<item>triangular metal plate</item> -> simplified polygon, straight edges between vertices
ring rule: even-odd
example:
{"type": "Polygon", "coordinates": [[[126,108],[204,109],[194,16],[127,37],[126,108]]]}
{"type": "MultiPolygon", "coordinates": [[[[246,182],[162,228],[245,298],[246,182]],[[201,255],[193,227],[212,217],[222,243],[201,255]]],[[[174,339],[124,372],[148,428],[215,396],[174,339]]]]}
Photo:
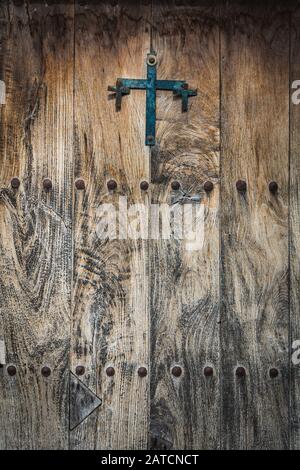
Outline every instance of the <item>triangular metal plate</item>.
{"type": "Polygon", "coordinates": [[[70,430],[73,430],[98,408],[102,404],[102,400],[96,395],[80,380],[70,371],[70,430]]]}

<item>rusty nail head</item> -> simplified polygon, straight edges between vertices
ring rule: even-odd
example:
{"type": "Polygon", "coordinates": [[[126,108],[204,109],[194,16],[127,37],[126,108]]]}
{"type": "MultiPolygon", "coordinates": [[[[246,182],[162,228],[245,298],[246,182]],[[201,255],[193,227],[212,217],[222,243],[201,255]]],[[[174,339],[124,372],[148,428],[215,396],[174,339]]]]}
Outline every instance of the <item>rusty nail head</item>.
{"type": "Polygon", "coordinates": [[[210,181],[206,181],[204,184],[204,190],[207,192],[211,192],[213,190],[214,186],[212,182],[210,181]]]}
{"type": "Polygon", "coordinates": [[[269,372],[269,374],[271,378],[275,378],[277,377],[279,372],[278,371],[276,368],[271,368],[269,372]]]}
{"type": "Polygon", "coordinates": [[[45,377],[49,377],[51,374],[51,370],[48,366],[44,366],[41,370],[42,375],[45,377]]]}
{"type": "Polygon", "coordinates": [[[52,189],[52,182],[49,178],[45,178],[43,181],[43,186],[44,190],[48,191],[52,189]]]}
{"type": "Polygon", "coordinates": [[[85,188],[85,183],[83,179],[77,179],[75,182],[75,186],[77,190],[84,190],[85,188]]]}
{"type": "Polygon", "coordinates": [[[155,138],[151,135],[148,135],[147,140],[149,141],[153,141],[154,139],[155,138]]]}
{"type": "Polygon", "coordinates": [[[246,373],[245,368],[243,367],[238,367],[236,370],[236,376],[240,378],[245,377],[246,373]]]}
{"type": "Polygon", "coordinates": [[[75,373],[76,371],[76,375],[80,376],[84,375],[85,371],[85,367],[81,365],[77,365],[79,366],[76,366],[75,373]]]}
{"type": "Polygon", "coordinates": [[[15,178],[12,178],[11,183],[11,187],[14,189],[18,189],[20,185],[20,181],[17,177],[13,177],[15,178]]]}
{"type": "Polygon", "coordinates": [[[180,366],[175,366],[172,368],[172,372],[173,376],[178,377],[180,377],[182,373],[182,370],[180,366]]]}
{"type": "Polygon", "coordinates": [[[147,369],[144,367],[140,367],[138,370],[138,375],[141,377],[143,377],[147,376],[147,369]]]}
{"type": "Polygon", "coordinates": [[[172,181],[171,186],[172,190],[179,190],[180,186],[180,183],[177,181],[172,181]]]}
{"type": "Polygon", "coordinates": [[[114,190],[117,188],[117,184],[115,180],[109,180],[107,183],[107,185],[108,189],[113,191],[114,190]]]}
{"type": "Polygon", "coordinates": [[[206,377],[210,377],[213,376],[213,368],[208,366],[204,368],[204,374],[206,377]]]}
{"type": "Polygon", "coordinates": [[[108,367],[106,370],[106,372],[107,376],[111,377],[115,375],[115,369],[112,367],[108,367]]]}
{"type": "Polygon", "coordinates": [[[278,191],[278,186],[277,182],[273,181],[272,180],[269,184],[269,191],[274,194],[275,193],[278,191]]]}
{"type": "Polygon", "coordinates": [[[149,186],[149,183],[146,181],[142,181],[140,184],[140,189],[145,191],[148,190],[149,186]]]}
{"type": "Polygon", "coordinates": [[[12,365],[11,365],[7,367],[7,372],[9,376],[13,376],[16,375],[16,367],[12,365]]]}
{"type": "Polygon", "coordinates": [[[236,183],[236,187],[238,191],[242,192],[246,191],[247,187],[247,185],[246,181],[242,180],[238,180],[236,183]]]}

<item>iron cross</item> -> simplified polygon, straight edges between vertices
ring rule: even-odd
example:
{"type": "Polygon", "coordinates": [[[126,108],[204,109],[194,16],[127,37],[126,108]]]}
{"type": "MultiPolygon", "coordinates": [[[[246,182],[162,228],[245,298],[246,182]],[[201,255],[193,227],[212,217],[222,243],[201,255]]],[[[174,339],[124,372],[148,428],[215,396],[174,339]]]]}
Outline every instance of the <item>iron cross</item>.
{"type": "Polygon", "coordinates": [[[182,101],[182,112],[187,112],[188,108],[188,98],[197,95],[197,90],[188,89],[188,85],[185,81],[179,80],[157,80],[157,75],[156,71],[157,59],[155,51],[147,54],[147,79],[136,79],[118,78],[116,82],[116,86],[109,86],[107,91],[114,92],[112,96],[116,97],[116,111],[120,111],[123,96],[130,94],[131,89],[146,89],[146,131],[145,144],[149,146],[155,145],[156,123],[156,90],[164,90],[173,91],[173,95],[180,97],[182,101]]]}

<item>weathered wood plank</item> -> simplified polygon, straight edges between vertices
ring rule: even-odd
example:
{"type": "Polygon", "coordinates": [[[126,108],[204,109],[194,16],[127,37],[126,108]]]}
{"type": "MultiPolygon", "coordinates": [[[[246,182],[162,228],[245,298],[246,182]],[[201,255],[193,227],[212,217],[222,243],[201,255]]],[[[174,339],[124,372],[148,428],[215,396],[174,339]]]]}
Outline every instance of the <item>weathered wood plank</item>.
{"type": "Polygon", "coordinates": [[[199,195],[205,214],[203,247],[190,252],[184,240],[158,240],[152,242],[151,261],[151,448],[200,449],[217,448],[219,441],[219,227],[218,219],[219,203],[219,44],[218,11],[210,1],[210,7],[201,6],[201,2],[191,2],[190,7],[184,2],[165,1],[154,2],[152,23],[153,27],[153,47],[158,53],[158,79],[186,79],[191,88],[198,88],[198,96],[190,100],[188,113],[181,113],[181,103],[168,92],[159,92],[157,102],[157,146],[152,150],[151,163],[153,189],[152,202],[156,204],[168,203],[175,207],[175,199],[181,200],[184,191],[188,196],[199,195]],[[208,179],[215,184],[212,193],[205,193],[203,186],[208,179]],[[173,192],[170,186],[173,179],[180,182],[182,190],[173,192]],[[182,376],[176,377],[170,372],[175,365],[182,368],[182,376]],[[204,367],[213,367],[213,376],[204,376],[204,367]]]}
{"type": "Polygon", "coordinates": [[[222,71],[221,116],[222,206],[222,299],[221,332],[222,365],[221,369],[223,405],[222,416],[222,446],[231,449],[287,449],[289,444],[289,359],[288,355],[289,335],[288,274],[288,185],[289,123],[289,15],[284,4],[270,2],[262,3],[235,2],[222,10],[223,21],[221,39],[222,71]],[[244,180],[248,183],[245,193],[236,190],[236,180],[244,180]],[[278,183],[278,191],[272,194],[268,186],[272,179],[278,183]],[[245,368],[245,377],[235,375],[237,366],[245,368]],[[271,378],[269,373],[271,368],[278,369],[278,377],[271,378]]]}
{"type": "Polygon", "coordinates": [[[107,86],[115,84],[117,77],[145,77],[145,57],[149,49],[150,35],[148,22],[150,6],[147,2],[136,3],[128,1],[117,2],[76,2],[75,28],[75,125],[76,177],[85,179],[86,191],[77,191],[75,202],[75,259],[72,352],[72,369],[75,373],[77,364],[85,366],[85,373],[80,379],[104,401],[98,411],[94,413],[71,434],[71,444],[73,448],[136,449],[147,447],[148,405],[148,377],[140,378],[136,372],[140,366],[148,366],[149,304],[148,260],[147,241],[121,240],[102,240],[97,232],[99,213],[104,203],[114,204],[117,209],[119,196],[127,196],[129,205],[143,201],[147,204],[147,194],[143,195],[140,189],[140,180],[149,180],[149,150],[144,145],[145,91],[133,91],[123,100],[121,112],[116,113],[114,101],[108,99],[107,86]],[[118,183],[116,191],[108,191],[107,181],[113,179],[118,183]],[[115,375],[110,377],[106,373],[107,366],[115,368],[115,375]]]}
{"type": "MultiPolygon", "coordinates": [[[[299,304],[300,268],[300,184],[300,161],[299,157],[300,149],[300,105],[296,104],[291,101],[290,108],[290,268],[291,272],[290,277],[290,295],[291,343],[292,350],[291,379],[291,449],[300,450],[300,366],[299,362],[300,332],[300,308],[299,304]]],[[[295,80],[300,80],[300,52],[299,48],[300,40],[300,5],[298,1],[298,6],[292,14],[291,30],[290,83],[291,87],[295,80]]],[[[293,94],[297,92],[296,98],[299,98],[299,85],[295,84],[297,88],[291,88],[291,99],[293,94]]]]}
{"type": "Polygon", "coordinates": [[[53,4],[3,1],[0,8],[1,25],[0,60],[1,77],[6,83],[6,105],[1,108],[0,159],[0,312],[0,336],[5,342],[7,366],[16,366],[16,375],[10,377],[5,366],[0,370],[0,447],[7,449],[58,449],[68,447],[68,396],[69,374],[70,302],[72,257],[71,211],[72,197],[73,79],[73,11],[72,2],[53,4]],[[45,176],[52,179],[53,189],[47,193],[42,189],[45,176]],[[11,177],[18,177],[21,183],[19,190],[13,190],[10,186],[11,177]],[[51,376],[45,377],[40,373],[43,366],[51,368],[51,376]]]}

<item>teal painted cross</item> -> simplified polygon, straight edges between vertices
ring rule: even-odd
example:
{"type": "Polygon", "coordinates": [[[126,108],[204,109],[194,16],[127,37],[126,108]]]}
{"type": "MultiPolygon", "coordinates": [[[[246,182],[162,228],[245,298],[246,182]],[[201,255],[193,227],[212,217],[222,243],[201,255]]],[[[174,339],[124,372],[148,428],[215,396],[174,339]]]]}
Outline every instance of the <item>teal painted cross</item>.
{"type": "Polygon", "coordinates": [[[185,81],[179,80],[157,80],[157,75],[156,70],[157,60],[155,52],[152,52],[147,55],[147,79],[136,79],[118,78],[115,86],[109,86],[108,91],[112,92],[116,100],[116,111],[120,111],[123,96],[130,94],[130,89],[142,89],[146,90],[146,129],[145,144],[149,146],[155,145],[156,127],[156,90],[165,90],[172,91],[174,95],[180,97],[182,101],[182,112],[187,112],[188,108],[188,98],[197,95],[197,90],[188,89],[188,85],[185,81]]]}

